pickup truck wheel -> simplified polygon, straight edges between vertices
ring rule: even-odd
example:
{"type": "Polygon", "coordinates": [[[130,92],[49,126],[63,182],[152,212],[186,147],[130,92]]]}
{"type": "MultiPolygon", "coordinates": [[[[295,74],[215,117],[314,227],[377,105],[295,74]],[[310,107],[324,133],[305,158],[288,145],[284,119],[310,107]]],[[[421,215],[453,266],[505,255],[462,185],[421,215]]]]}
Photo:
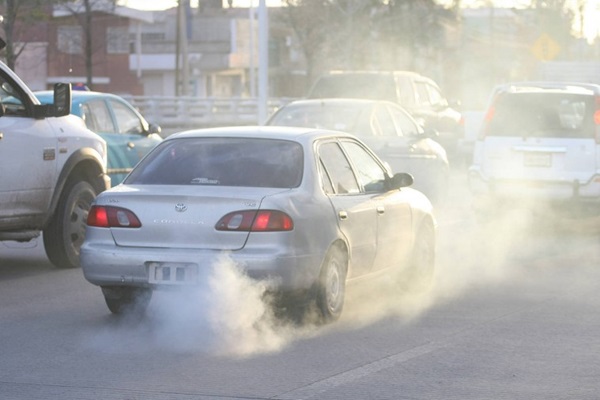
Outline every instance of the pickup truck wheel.
{"type": "Polygon", "coordinates": [[[43,232],[43,240],[46,253],[50,261],[58,268],[72,268],[79,267],[79,258],[80,248],[84,240],[87,217],[92,202],[97,195],[94,189],[88,182],[82,181],[67,184],[67,185],[59,200],[58,206],[55,213],[47,227],[43,232]]]}

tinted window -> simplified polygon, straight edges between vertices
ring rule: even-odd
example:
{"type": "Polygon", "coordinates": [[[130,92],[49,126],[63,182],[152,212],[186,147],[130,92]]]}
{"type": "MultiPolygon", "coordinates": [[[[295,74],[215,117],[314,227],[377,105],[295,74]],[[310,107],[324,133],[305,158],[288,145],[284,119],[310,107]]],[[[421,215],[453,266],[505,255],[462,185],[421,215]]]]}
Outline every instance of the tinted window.
{"type": "Polygon", "coordinates": [[[160,145],[134,169],[124,183],[129,184],[202,185],[256,187],[290,188],[299,186],[302,178],[303,166],[303,151],[301,145],[291,141],[248,138],[190,138],[164,142],[160,145]]]}
{"type": "Polygon", "coordinates": [[[491,119],[489,123],[487,134],[494,136],[550,137],[593,138],[594,132],[593,115],[595,111],[595,98],[590,95],[586,95],[563,93],[518,93],[500,95],[495,102],[491,111],[491,119]]]}

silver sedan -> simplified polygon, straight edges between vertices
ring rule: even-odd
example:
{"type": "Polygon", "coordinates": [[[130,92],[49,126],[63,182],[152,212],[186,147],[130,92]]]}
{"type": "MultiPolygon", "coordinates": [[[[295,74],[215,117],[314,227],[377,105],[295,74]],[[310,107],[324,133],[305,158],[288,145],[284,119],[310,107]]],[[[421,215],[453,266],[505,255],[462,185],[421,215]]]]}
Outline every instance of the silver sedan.
{"type": "Polygon", "coordinates": [[[393,175],[369,148],[353,135],[317,129],[274,127],[232,127],[189,131],[169,136],[139,163],[121,185],[99,194],[90,210],[85,241],[81,250],[81,263],[86,280],[101,287],[110,312],[121,313],[135,306],[145,308],[154,289],[198,285],[205,271],[225,253],[250,278],[271,281],[273,292],[317,308],[324,322],[336,320],[342,312],[346,284],[362,276],[389,273],[395,278],[411,276],[421,282],[430,279],[434,269],[435,225],[431,203],[423,194],[410,188],[412,177],[405,173],[393,175]]]}

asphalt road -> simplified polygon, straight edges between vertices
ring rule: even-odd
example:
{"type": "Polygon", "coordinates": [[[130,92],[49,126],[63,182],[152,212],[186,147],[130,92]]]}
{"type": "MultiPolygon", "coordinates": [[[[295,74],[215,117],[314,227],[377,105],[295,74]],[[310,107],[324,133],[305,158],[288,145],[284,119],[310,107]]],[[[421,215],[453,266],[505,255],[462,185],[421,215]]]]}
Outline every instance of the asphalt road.
{"type": "MultiPolygon", "coordinates": [[[[299,399],[398,399],[402,400],[457,399],[600,399],[600,279],[598,233],[581,233],[567,227],[548,232],[527,224],[527,218],[519,214],[504,218],[494,218],[484,227],[475,223],[468,210],[468,199],[464,191],[454,190],[451,205],[440,212],[438,269],[431,292],[400,294],[383,282],[349,288],[347,304],[340,322],[323,327],[279,323],[266,315],[258,298],[260,288],[232,273],[217,276],[215,285],[204,288],[202,293],[160,293],[154,297],[145,317],[114,317],[108,312],[99,290],[85,281],[80,270],[56,270],[47,261],[40,242],[26,244],[0,243],[0,400],[68,400],[299,399]]],[[[593,229],[595,222],[580,221],[581,225],[593,229]]],[[[462,185],[460,177],[452,184],[462,185]]]]}

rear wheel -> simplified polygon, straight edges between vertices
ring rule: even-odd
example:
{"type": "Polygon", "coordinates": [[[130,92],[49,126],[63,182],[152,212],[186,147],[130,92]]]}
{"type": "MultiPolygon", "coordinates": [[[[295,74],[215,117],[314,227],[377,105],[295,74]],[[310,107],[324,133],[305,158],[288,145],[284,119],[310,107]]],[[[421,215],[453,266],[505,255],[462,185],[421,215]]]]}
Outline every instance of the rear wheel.
{"type": "Polygon", "coordinates": [[[429,221],[425,221],[420,228],[418,232],[413,249],[411,257],[411,264],[408,271],[409,277],[408,286],[411,291],[424,291],[429,289],[432,283],[435,267],[435,232],[433,224],[429,221]]]}
{"type": "Polygon", "coordinates": [[[347,257],[343,251],[338,247],[332,247],[325,258],[322,269],[318,285],[316,301],[318,309],[324,322],[331,322],[337,320],[341,315],[344,303],[346,286],[347,257]]]}
{"type": "Polygon", "coordinates": [[[83,242],[85,235],[87,216],[92,202],[96,196],[96,192],[90,183],[83,181],[68,183],[60,197],[56,211],[43,233],[43,240],[46,253],[50,261],[58,268],[70,268],[79,267],[79,258],[80,248],[83,242]]]}
{"type": "Polygon", "coordinates": [[[105,286],[101,288],[107,305],[112,314],[121,314],[126,312],[143,313],[146,309],[152,297],[152,290],[147,288],[139,288],[115,286],[115,287],[105,286]]]}

